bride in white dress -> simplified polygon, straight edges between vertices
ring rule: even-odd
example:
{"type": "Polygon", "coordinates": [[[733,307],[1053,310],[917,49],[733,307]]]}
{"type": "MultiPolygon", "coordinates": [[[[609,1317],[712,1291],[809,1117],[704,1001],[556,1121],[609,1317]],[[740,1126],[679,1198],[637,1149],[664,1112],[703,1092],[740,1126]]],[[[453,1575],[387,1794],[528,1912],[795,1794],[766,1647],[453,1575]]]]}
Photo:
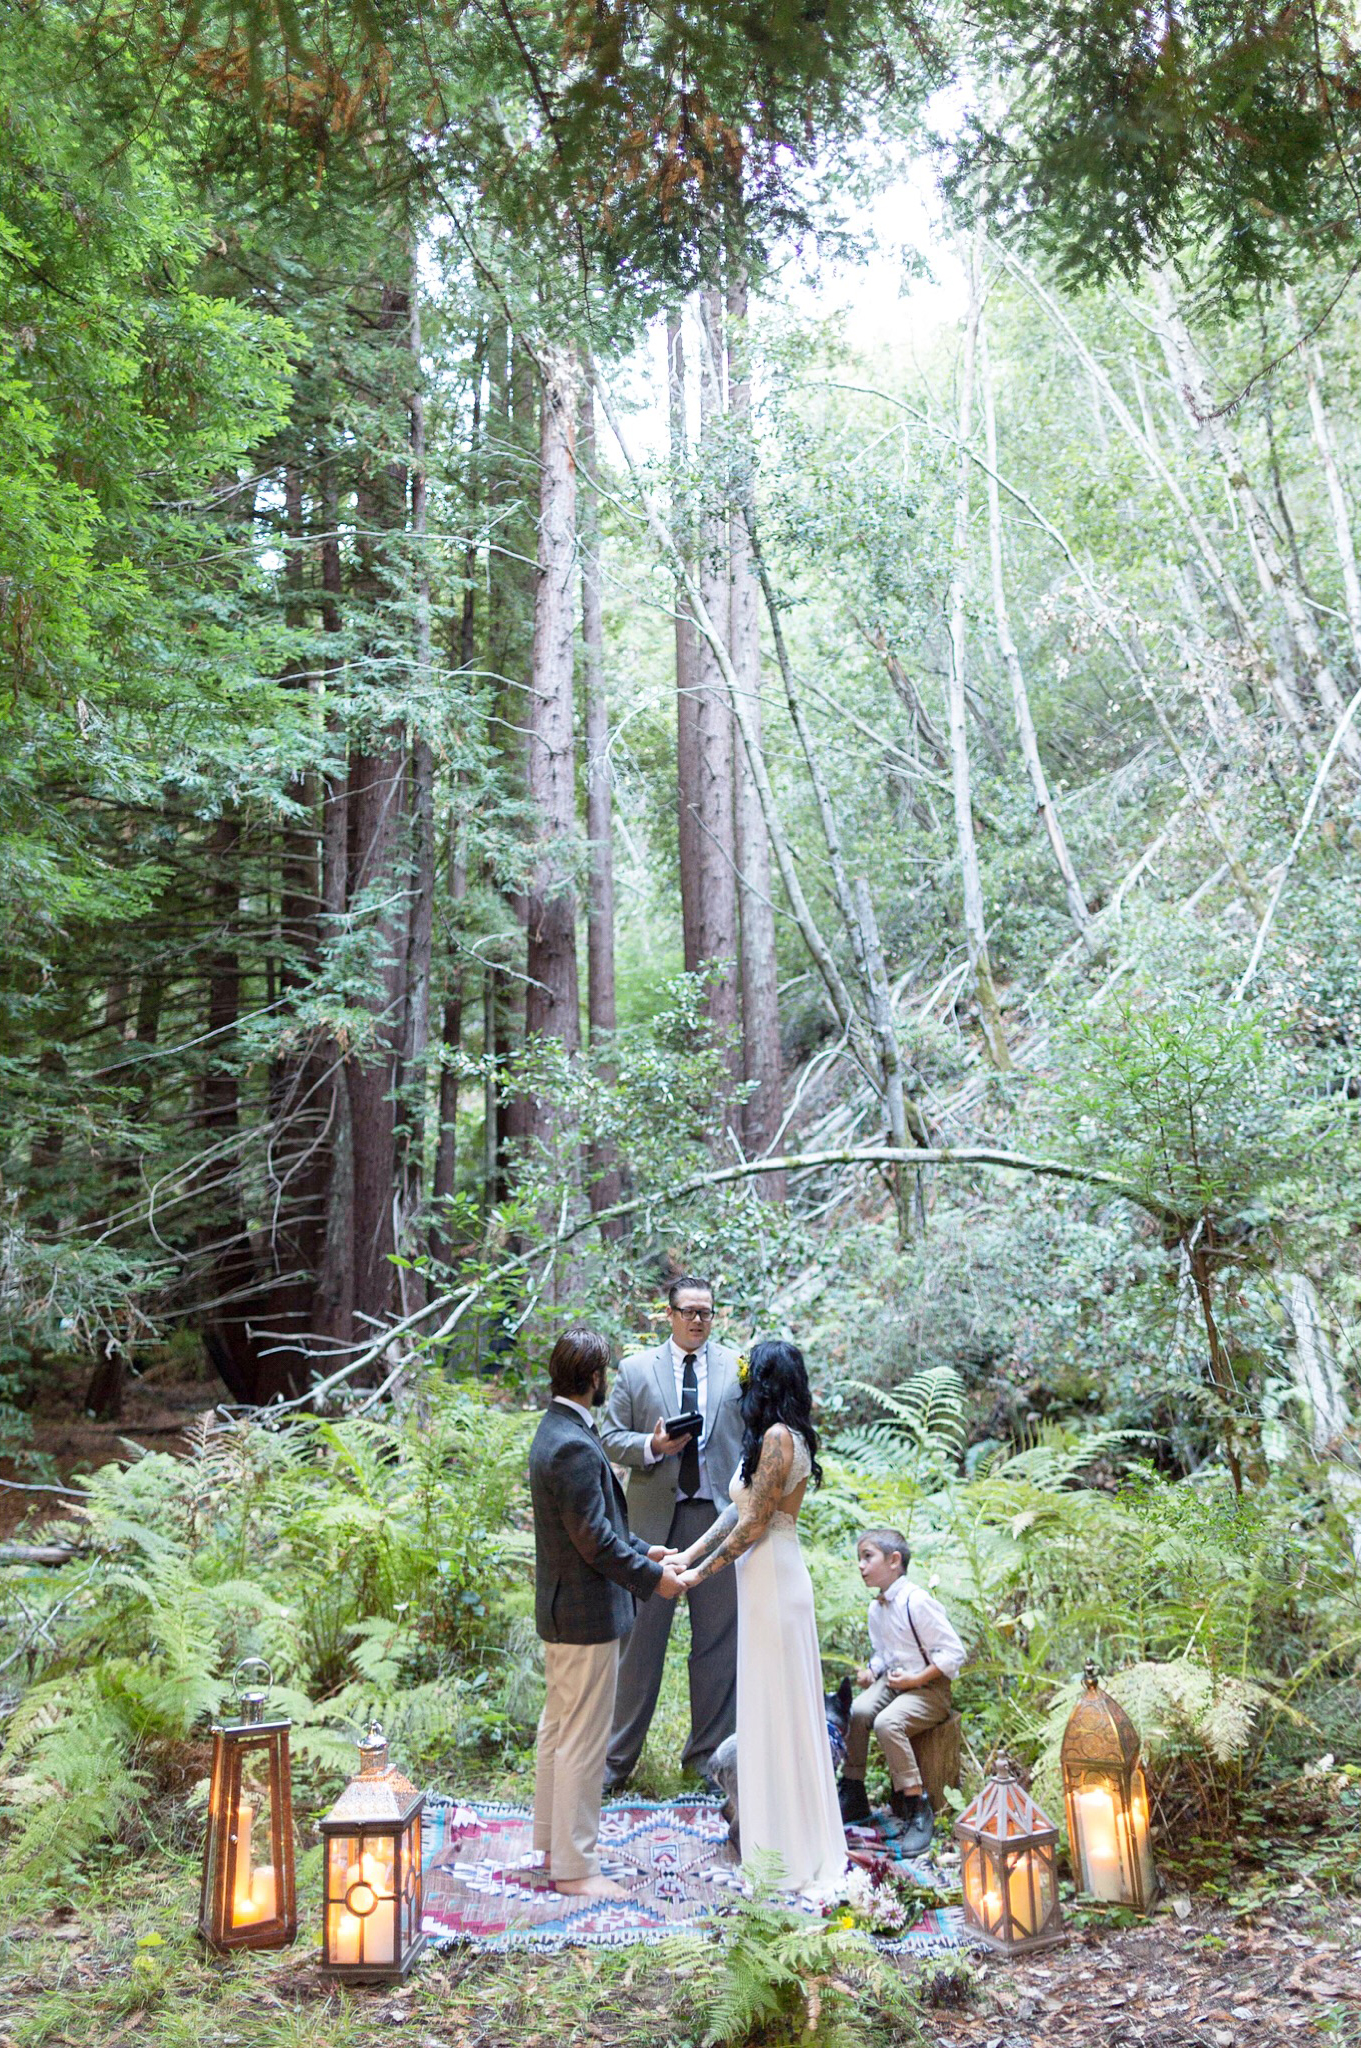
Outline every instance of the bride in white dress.
{"type": "Polygon", "coordinates": [[[734,1562],[738,1593],[737,1706],[738,1788],[743,1859],[759,1852],[779,1857],[784,1885],[803,1892],[835,1890],[847,1869],[847,1851],[828,1740],[812,1585],[798,1540],[797,1519],[809,1481],[822,1482],[806,1367],[797,1346],[771,1339],[753,1347],[742,1397],[743,1459],[730,1487],[731,1505],[694,1546],[674,1558],[684,1590],[734,1562]]]}

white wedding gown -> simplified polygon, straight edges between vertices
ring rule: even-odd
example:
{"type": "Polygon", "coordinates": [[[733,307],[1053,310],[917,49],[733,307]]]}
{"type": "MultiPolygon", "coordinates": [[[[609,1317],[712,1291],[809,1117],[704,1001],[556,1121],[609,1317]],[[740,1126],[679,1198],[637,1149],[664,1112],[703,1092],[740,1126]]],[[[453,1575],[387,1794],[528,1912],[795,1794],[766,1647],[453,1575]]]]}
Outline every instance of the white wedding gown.
{"type": "MultiPolygon", "coordinates": [[[[738,1797],[743,1858],[772,1851],[781,1860],[784,1886],[804,1892],[835,1889],[847,1868],[847,1851],[828,1739],[812,1584],[800,1549],[795,1515],[776,1510],[759,1540],[736,1560],[738,1599],[737,1690],[738,1797]]],[[[808,1478],[812,1461],[804,1440],[797,1432],[786,1499],[808,1478]]],[[[730,1484],[730,1498],[741,1512],[748,1494],[739,1470],[730,1484]]]]}

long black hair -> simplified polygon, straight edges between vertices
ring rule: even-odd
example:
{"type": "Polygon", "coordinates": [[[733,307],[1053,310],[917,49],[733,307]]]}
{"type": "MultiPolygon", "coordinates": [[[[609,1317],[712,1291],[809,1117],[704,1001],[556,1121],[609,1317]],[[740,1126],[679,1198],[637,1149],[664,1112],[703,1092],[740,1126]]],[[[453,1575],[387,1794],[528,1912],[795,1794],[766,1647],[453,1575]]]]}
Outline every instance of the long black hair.
{"type": "Polygon", "coordinates": [[[744,1425],[741,1471],[742,1480],[749,1486],[758,1466],[764,1434],[776,1423],[783,1423],[805,1439],[812,1460],[811,1475],[815,1484],[821,1486],[823,1475],[817,1456],[818,1436],[812,1420],[812,1399],[803,1355],[796,1346],[780,1338],[758,1342],[749,1355],[749,1370],[741,1401],[741,1412],[744,1425]]]}

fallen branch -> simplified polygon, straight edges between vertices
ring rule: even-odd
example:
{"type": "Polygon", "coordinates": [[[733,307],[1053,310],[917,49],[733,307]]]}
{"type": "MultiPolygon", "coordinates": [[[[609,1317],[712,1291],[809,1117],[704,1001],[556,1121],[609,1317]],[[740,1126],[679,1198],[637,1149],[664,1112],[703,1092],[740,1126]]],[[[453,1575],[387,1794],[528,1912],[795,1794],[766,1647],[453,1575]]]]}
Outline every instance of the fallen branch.
{"type": "Polygon", "coordinates": [[[62,1545],[49,1545],[14,1543],[0,1543],[0,1566],[62,1566],[83,1553],[78,1547],[62,1545]]]}
{"type": "MultiPolygon", "coordinates": [[[[667,1189],[664,1200],[677,1201],[706,1188],[728,1184],[762,1173],[779,1172],[795,1175],[831,1165],[985,1166],[1054,1177],[1096,1187],[1139,1206],[1162,1222],[1182,1226],[1189,1220],[1167,1195],[1137,1187],[1099,1169],[987,1147],[906,1148],[880,1145],[798,1153],[778,1158],[761,1157],[710,1171],[667,1189]]],[[[583,1217],[560,1233],[556,1243],[565,1243],[596,1223],[656,1206],[662,1198],[652,1195],[632,1199],[583,1217]]]]}

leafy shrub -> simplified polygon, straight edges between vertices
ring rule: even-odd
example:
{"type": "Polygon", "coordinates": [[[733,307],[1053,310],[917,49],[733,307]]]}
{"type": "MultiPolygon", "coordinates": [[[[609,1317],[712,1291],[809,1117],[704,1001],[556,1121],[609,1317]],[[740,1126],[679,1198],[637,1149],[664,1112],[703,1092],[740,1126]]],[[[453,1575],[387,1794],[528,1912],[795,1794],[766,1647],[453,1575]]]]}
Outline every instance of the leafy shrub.
{"type": "Polygon", "coordinates": [[[430,1377],[411,1408],[396,1418],[296,1419],[276,1428],[203,1418],[182,1458],[151,1452],[87,1478],[75,1529],[87,1552],[24,1595],[41,1627],[34,1681],[10,1721],[1,1766],[9,1825],[2,1868],[30,1887],[69,1879],[87,1850],[130,1825],[166,1752],[202,1736],[212,1715],[228,1703],[227,1681],[241,1656],[264,1655],[274,1669],[274,1696],[294,1720],[298,1757],[325,1772],[349,1768],[355,1732],[376,1711],[410,1769],[426,1768],[459,1739],[471,1670],[500,1632],[498,1598],[524,1557],[523,1539],[510,1525],[524,1466],[525,1417],[494,1408],[480,1393],[430,1377]]]}

